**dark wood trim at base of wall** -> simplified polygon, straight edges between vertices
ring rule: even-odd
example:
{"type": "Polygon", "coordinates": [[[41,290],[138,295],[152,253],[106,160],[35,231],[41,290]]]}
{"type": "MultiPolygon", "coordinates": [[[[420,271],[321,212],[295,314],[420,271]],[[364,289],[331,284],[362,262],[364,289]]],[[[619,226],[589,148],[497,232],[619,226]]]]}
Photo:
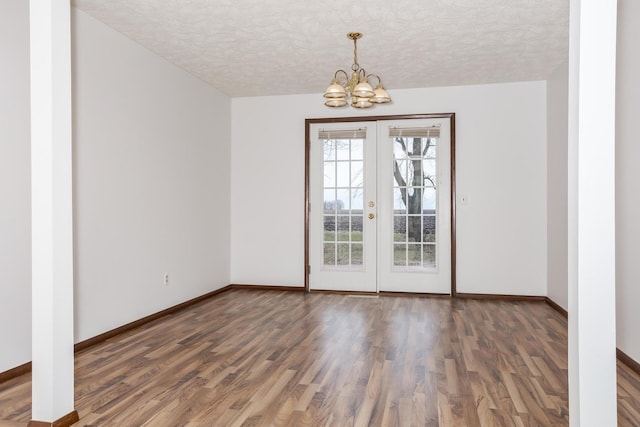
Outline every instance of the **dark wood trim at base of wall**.
{"type": "Polygon", "coordinates": [[[229,285],[230,289],[245,289],[256,290],[285,291],[304,292],[306,287],[293,286],[271,285],[262,285],[240,284],[233,284],[229,285]]]}
{"type": "Polygon", "coordinates": [[[318,294],[333,294],[344,295],[365,296],[376,297],[380,295],[376,292],[360,291],[353,291],[331,290],[319,290],[309,290],[309,293],[318,294]]]}
{"type": "Polygon", "coordinates": [[[71,426],[79,421],[78,411],[75,410],[53,422],[46,422],[40,421],[30,420],[27,427],[67,427],[71,426]]]}
{"type": "Polygon", "coordinates": [[[411,297],[434,298],[444,298],[448,299],[452,297],[451,295],[447,294],[425,293],[402,292],[390,291],[380,291],[379,294],[380,296],[399,297],[411,297]]]}
{"type": "Polygon", "coordinates": [[[27,362],[27,363],[20,365],[16,367],[0,373],[0,384],[9,380],[31,372],[32,368],[32,362],[27,362]]]}
{"type": "Polygon", "coordinates": [[[616,348],[616,353],[617,359],[628,367],[638,375],[640,375],[640,364],[621,350],[618,348],[616,348]]]}
{"type": "Polygon", "coordinates": [[[540,302],[544,302],[546,297],[544,296],[517,295],[486,294],[468,293],[457,293],[456,298],[496,300],[509,301],[517,301],[540,302]]]}
{"type": "Polygon", "coordinates": [[[563,316],[563,317],[568,318],[568,313],[565,309],[550,298],[549,297],[545,297],[545,302],[548,304],[555,310],[563,316]]]}
{"type": "Polygon", "coordinates": [[[382,291],[378,292],[364,291],[352,291],[330,290],[310,290],[309,293],[328,294],[336,294],[345,295],[362,296],[379,297],[377,296],[400,297],[407,297],[430,298],[450,298],[450,295],[446,294],[421,293],[407,292],[396,292],[382,291]]]}

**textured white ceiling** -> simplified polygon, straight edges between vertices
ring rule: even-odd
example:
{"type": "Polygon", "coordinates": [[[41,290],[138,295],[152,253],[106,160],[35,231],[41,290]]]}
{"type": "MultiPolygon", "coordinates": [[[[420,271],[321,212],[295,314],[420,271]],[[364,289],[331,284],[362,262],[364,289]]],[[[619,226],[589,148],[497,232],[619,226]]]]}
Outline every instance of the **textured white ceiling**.
{"type": "Polygon", "coordinates": [[[371,0],[365,1],[303,0],[74,0],[77,7],[198,77],[232,97],[324,92],[337,68],[349,70],[353,60],[353,44],[345,35],[353,30],[365,35],[358,43],[359,62],[368,72],[381,75],[386,89],[475,84],[545,79],[567,57],[569,0],[371,0]]]}

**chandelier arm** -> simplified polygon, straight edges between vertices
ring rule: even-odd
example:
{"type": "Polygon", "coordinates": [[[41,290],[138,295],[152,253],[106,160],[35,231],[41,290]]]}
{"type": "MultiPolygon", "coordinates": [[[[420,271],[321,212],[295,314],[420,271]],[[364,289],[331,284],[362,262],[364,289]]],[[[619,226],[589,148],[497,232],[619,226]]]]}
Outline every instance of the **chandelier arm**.
{"type": "Polygon", "coordinates": [[[370,79],[368,78],[374,77],[376,78],[379,85],[381,85],[381,78],[376,74],[372,74],[374,73],[366,75],[365,80],[367,81],[370,79]]]}
{"type": "Polygon", "coordinates": [[[340,80],[340,84],[343,86],[346,86],[346,82],[348,82],[349,78],[348,73],[344,70],[340,69],[336,71],[334,75],[334,79],[338,79],[339,74],[341,73],[344,75],[344,79],[345,83],[343,84],[340,80]]]}

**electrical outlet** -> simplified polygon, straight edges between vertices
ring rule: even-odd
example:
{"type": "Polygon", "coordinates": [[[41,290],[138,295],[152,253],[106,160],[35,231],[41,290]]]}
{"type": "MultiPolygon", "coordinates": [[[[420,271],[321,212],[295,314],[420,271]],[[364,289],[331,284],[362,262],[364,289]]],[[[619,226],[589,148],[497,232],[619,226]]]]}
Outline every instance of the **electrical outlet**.
{"type": "Polygon", "coordinates": [[[164,285],[168,285],[169,283],[169,277],[168,273],[165,273],[164,276],[164,285]]]}

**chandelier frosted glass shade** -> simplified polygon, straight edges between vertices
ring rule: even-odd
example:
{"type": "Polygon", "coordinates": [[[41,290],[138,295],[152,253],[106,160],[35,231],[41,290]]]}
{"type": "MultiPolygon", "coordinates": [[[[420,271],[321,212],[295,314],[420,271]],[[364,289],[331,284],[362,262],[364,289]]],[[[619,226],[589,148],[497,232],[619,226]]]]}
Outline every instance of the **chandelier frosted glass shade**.
{"type": "Polygon", "coordinates": [[[362,98],[371,98],[375,95],[373,89],[370,84],[365,81],[361,81],[354,89],[352,93],[355,96],[362,98]]]}
{"type": "Polygon", "coordinates": [[[328,98],[325,102],[325,106],[334,108],[338,107],[342,107],[347,105],[347,101],[345,96],[341,98],[328,98]]]}
{"type": "Polygon", "coordinates": [[[357,39],[363,37],[361,33],[353,32],[346,35],[354,42],[354,62],[351,68],[352,70],[351,76],[345,71],[341,69],[336,71],[333,79],[324,94],[326,106],[334,108],[343,107],[350,103],[353,108],[369,108],[376,104],[391,103],[391,98],[382,85],[381,78],[375,74],[367,74],[365,70],[361,68],[357,61],[357,39]],[[373,89],[369,80],[373,78],[377,79],[377,86],[373,89]]]}
{"type": "Polygon", "coordinates": [[[345,88],[341,86],[337,78],[334,78],[329,86],[326,91],[324,95],[325,98],[333,99],[334,98],[345,98],[347,94],[345,88]]]}
{"type": "Polygon", "coordinates": [[[381,84],[378,84],[375,89],[374,91],[374,95],[371,99],[371,102],[376,103],[387,103],[391,101],[390,97],[386,91],[382,86],[381,84]]]}
{"type": "Polygon", "coordinates": [[[352,107],[357,108],[369,108],[373,106],[373,103],[371,102],[371,98],[352,97],[352,107]]]}

